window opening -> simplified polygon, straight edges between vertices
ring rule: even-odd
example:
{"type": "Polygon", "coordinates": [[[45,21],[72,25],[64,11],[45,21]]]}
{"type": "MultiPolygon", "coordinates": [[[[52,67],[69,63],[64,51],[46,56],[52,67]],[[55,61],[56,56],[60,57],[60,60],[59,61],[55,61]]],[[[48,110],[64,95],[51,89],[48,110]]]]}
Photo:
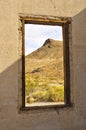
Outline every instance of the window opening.
{"type": "Polygon", "coordinates": [[[23,40],[23,68],[24,66],[23,75],[23,81],[24,79],[23,86],[23,106],[26,107],[37,107],[50,106],[54,106],[63,105],[67,103],[67,97],[69,97],[67,90],[67,77],[69,73],[66,72],[68,67],[66,67],[69,62],[66,58],[67,53],[65,51],[65,42],[67,39],[65,41],[64,32],[65,32],[63,26],[64,24],[61,23],[61,24],[43,21],[44,22],[35,21],[23,20],[23,33],[24,31],[23,40]]]}

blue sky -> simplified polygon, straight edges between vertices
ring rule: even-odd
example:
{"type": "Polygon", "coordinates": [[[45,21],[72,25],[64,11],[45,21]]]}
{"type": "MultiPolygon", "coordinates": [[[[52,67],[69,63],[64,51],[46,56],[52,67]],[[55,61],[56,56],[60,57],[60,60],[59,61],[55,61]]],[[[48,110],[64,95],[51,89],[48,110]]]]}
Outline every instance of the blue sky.
{"type": "Polygon", "coordinates": [[[25,55],[29,54],[34,51],[40,47],[44,44],[45,40],[49,38],[61,41],[63,40],[62,33],[62,27],[61,26],[57,26],[45,25],[29,24],[25,24],[25,55]]]}

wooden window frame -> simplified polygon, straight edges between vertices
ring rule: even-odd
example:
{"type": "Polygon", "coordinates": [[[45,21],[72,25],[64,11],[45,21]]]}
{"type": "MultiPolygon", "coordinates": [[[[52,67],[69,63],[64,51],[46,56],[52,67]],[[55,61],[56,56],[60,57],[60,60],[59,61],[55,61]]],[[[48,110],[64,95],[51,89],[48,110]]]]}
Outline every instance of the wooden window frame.
{"type": "Polygon", "coordinates": [[[33,110],[37,109],[56,108],[62,108],[68,106],[72,105],[71,104],[70,89],[70,61],[69,46],[69,24],[71,23],[71,19],[69,18],[62,18],[54,17],[38,16],[27,16],[23,17],[20,17],[21,22],[22,26],[22,30],[21,28],[22,34],[22,103],[21,110],[30,110],[35,109],[33,110]],[[25,32],[24,34],[25,29],[24,27],[25,23],[26,23],[30,24],[28,23],[34,24],[53,25],[62,26],[63,40],[63,49],[64,57],[63,55],[64,61],[64,100],[65,104],[53,105],[42,106],[26,107],[25,104],[25,32]]]}

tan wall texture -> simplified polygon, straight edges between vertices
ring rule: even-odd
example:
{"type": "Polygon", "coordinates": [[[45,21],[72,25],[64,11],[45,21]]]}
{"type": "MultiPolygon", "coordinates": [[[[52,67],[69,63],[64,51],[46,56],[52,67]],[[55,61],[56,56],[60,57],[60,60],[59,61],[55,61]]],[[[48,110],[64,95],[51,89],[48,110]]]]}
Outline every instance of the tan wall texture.
{"type": "Polygon", "coordinates": [[[86,8],[86,0],[31,0],[0,0],[0,130],[86,130],[86,8]],[[42,111],[44,110],[37,111],[19,112],[19,108],[21,97],[20,99],[21,83],[21,67],[19,63],[21,56],[21,50],[19,28],[19,16],[24,15],[32,15],[47,15],[61,17],[72,17],[72,23],[70,27],[70,63],[71,71],[70,69],[71,75],[71,100],[73,104],[73,106],[71,107],[48,110],[42,111]]]}

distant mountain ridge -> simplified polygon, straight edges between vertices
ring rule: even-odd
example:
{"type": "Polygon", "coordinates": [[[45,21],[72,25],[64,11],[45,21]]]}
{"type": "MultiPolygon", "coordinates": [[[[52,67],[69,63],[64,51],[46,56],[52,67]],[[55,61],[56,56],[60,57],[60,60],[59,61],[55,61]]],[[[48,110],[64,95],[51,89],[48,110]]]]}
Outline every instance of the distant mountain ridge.
{"type": "Polygon", "coordinates": [[[62,56],[62,41],[59,41],[55,40],[48,38],[50,39],[48,39],[44,42],[43,46],[37,49],[37,50],[26,56],[26,60],[27,58],[36,59],[44,59],[48,58],[46,59],[58,58],[62,56]]]}

